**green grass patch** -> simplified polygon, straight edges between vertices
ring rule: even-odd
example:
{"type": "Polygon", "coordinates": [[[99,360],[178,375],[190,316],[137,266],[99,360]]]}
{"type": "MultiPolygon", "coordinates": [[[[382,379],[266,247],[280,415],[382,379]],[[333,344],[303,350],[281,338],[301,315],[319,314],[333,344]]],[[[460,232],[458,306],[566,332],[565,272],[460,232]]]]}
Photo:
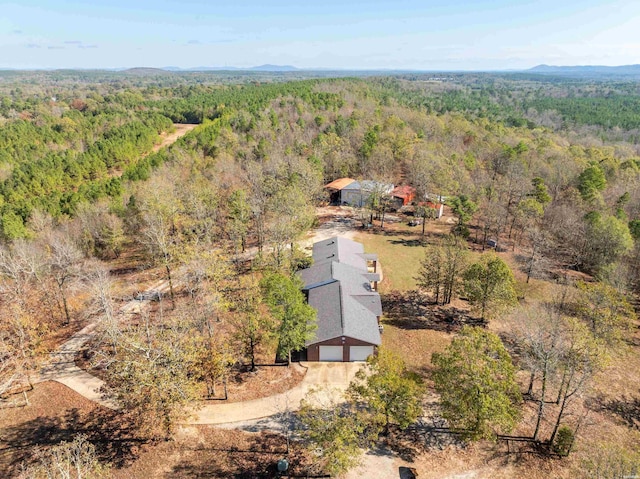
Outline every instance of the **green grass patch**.
{"type": "Polygon", "coordinates": [[[420,268],[420,264],[424,256],[424,249],[419,235],[396,234],[391,232],[383,233],[361,233],[356,236],[355,240],[363,243],[367,253],[374,253],[378,255],[384,277],[379,286],[380,293],[389,292],[393,290],[411,290],[416,288],[415,278],[420,268]]]}

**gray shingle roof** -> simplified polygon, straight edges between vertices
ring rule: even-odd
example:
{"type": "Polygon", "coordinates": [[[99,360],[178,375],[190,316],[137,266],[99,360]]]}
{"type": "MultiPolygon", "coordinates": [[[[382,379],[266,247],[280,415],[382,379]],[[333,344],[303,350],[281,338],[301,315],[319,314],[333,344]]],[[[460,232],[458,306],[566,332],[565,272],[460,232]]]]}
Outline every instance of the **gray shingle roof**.
{"type": "Polygon", "coordinates": [[[330,262],[347,263],[357,268],[366,270],[367,266],[366,260],[361,256],[365,254],[363,244],[340,237],[334,237],[318,242],[314,243],[312,255],[314,260],[314,265],[330,262]]]}
{"type": "Polygon", "coordinates": [[[371,289],[370,285],[373,275],[368,272],[363,245],[345,238],[336,237],[313,244],[314,266],[299,272],[304,284],[304,288],[308,293],[308,303],[318,311],[318,326],[314,338],[307,341],[307,345],[342,336],[346,336],[373,344],[379,345],[381,342],[377,319],[382,313],[381,303],[379,294],[371,289]]]}
{"type": "Polygon", "coordinates": [[[308,298],[309,304],[317,310],[317,329],[315,333],[315,337],[311,340],[306,345],[342,336],[343,332],[341,317],[340,286],[338,282],[334,282],[326,285],[313,288],[308,291],[308,298]]]}
{"type": "Polygon", "coordinates": [[[324,262],[326,263],[314,264],[309,268],[302,270],[299,274],[303,282],[307,288],[325,283],[334,281],[332,274],[332,262],[324,262]]]}

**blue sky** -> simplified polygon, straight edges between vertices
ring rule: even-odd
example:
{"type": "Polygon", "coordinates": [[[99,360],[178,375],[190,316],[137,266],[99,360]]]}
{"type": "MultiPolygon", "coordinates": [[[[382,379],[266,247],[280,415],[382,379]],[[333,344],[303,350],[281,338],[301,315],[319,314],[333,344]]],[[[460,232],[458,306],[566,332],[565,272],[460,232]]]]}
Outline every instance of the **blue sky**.
{"type": "Polygon", "coordinates": [[[640,63],[640,1],[567,0],[541,1],[501,0],[396,0],[324,0],[320,1],[192,0],[103,0],[25,0],[6,2],[0,0],[0,68],[105,68],[141,66],[162,67],[230,66],[245,67],[267,63],[293,65],[303,68],[461,70],[482,70],[527,68],[542,63],[561,65],[592,64],[612,65],[640,63]]]}

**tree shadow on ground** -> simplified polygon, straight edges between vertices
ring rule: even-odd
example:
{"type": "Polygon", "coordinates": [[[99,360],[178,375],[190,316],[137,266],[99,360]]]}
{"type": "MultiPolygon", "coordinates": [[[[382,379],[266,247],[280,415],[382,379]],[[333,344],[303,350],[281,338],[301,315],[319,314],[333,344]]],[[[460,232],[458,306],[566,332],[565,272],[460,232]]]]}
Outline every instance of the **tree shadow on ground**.
{"type": "Polygon", "coordinates": [[[444,306],[434,305],[426,294],[416,290],[409,291],[393,291],[382,296],[382,305],[386,320],[385,323],[406,330],[427,329],[449,333],[457,331],[466,325],[486,327],[486,322],[478,318],[471,317],[467,311],[448,305],[444,306]]]}
{"type": "MultiPolygon", "coordinates": [[[[500,338],[504,344],[507,348],[515,364],[520,364],[522,360],[523,352],[524,354],[522,342],[517,339],[513,332],[509,331],[510,332],[502,332],[498,334],[500,338]]],[[[527,369],[524,366],[523,369],[527,369]]]]}
{"type": "Polygon", "coordinates": [[[278,461],[286,457],[290,465],[288,474],[302,476],[311,469],[311,463],[302,449],[293,443],[287,454],[284,436],[265,432],[250,439],[243,441],[238,446],[218,447],[208,447],[201,445],[185,451],[182,455],[183,459],[164,475],[168,478],[203,478],[220,477],[240,479],[261,478],[272,478],[279,477],[277,466],[278,461]]]}
{"type": "Polygon", "coordinates": [[[233,429],[234,429],[246,432],[257,433],[268,431],[285,431],[288,429],[291,437],[297,437],[299,431],[303,428],[302,423],[299,418],[295,413],[287,412],[277,412],[265,418],[245,422],[240,424],[234,422],[233,429]]]}
{"type": "MultiPolygon", "coordinates": [[[[385,229],[381,229],[378,227],[373,228],[375,229],[369,231],[374,234],[383,236],[400,237],[410,237],[414,238],[420,234],[420,230],[416,231],[407,230],[385,229]]],[[[420,239],[415,240],[421,243],[420,239]]]]}
{"type": "Polygon", "coordinates": [[[379,456],[393,455],[409,463],[413,463],[418,456],[427,452],[439,451],[451,446],[462,448],[466,446],[466,442],[457,434],[453,434],[434,422],[424,418],[422,418],[403,430],[394,425],[390,427],[389,433],[386,437],[382,438],[377,447],[367,453],[379,456]]]}
{"type": "Polygon", "coordinates": [[[601,409],[614,415],[623,420],[628,427],[635,429],[640,429],[640,398],[635,398],[624,396],[623,397],[600,402],[599,405],[601,409]]]}
{"type": "MultiPolygon", "coordinates": [[[[424,235],[422,235],[422,225],[418,225],[409,230],[387,229],[382,229],[376,228],[372,233],[385,236],[406,237],[410,237],[414,240],[406,240],[410,242],[414,241],[416,242],[415,246],[422,246],[433,243],[442,238],[448,236],[448,233],[437,231],[426,231],[424,235]]],[[[400,240],[397,244],[403,244],[400,240]]],[[[414,244],[409,244],[410,246],[414,246],[414,244]]]]}
{"type": "Polygon", "coordinates": [[[391,242],[389,243],[396,245],[400,245],[410,247],[421,247],[425,244],[422,240],[418,239],[393,239],[388,241],[391,242]]]}
{"type": "MultiPolygon", "coordinates": [[[[640,337],[639,337],[635,335],[630,335],[626,337],[625,336],[624,340],[626,344],[630,347],[640,347],[640,337]]],[[[636,310],[640,309],[636,305],[636,310]]]]}
{"type": "Polygon", "coordinates": [[[529,269],[530,255],[516,254],[514,256],[516,262],[518,266],[518,270],[525,275],[529,274],[531,279],[546,280],[555,279],[557,282],[558,278],[553,278],[554,275],[547,269],[551,266],[549,260],[544,259],[544,265],[538,263],[530,272],[529,269]]]}
{"type": "Polygon", "coordinates": [[[399,478],[402,479],[415,479],[417,476],[415,469],[401,466],[400,468],[399,466],[399,478]]]}
{"type": "Polygon", "coordinates": [[[137,437],[131,424],[113,411],[100,408],[85,413],[76,408],[67,410],[61,417],[40,417],[2,430],[0,441],[0,463],[8,468],[7,475],[1,477],[10,477],[19,471],[22,465],[31,463],[34,459],[34,448],[55,446],[65,441],[70,441],[78,434],[84,434],[96,448],[96,452],[100,461],[110,463],[115,467],[121,467],[137,457],[140,446],[148,441],[137,437]]]}

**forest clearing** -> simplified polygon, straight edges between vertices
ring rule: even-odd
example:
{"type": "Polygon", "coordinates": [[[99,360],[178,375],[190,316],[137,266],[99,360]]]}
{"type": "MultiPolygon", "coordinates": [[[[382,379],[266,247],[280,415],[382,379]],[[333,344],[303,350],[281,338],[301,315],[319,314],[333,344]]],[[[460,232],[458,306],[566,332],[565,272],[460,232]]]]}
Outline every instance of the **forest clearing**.
{"type": "Polygon", "coordinates": [[[178,139],[186,134],[199,125],[195,124],[177,124],[173,124],[174,131],[170,133],[165,133],[161,134],[161,142],[152,148],[152,152],[157,152],[161,149],[171,145],[178,139]]]}

